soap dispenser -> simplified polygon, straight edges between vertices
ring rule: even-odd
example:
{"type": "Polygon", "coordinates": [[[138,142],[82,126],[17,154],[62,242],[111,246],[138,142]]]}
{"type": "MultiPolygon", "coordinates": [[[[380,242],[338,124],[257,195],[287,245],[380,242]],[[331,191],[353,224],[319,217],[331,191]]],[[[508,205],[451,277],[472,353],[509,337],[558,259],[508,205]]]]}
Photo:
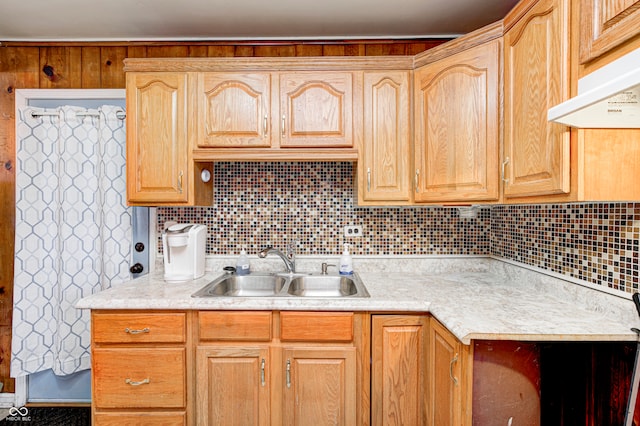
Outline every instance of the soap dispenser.
{"type": "Polygon", "coordinates": [[[339,273],[342,275],[353,275],[353,261],[351,256],[349,252],[349,244],[344,242],[344,249],[342,255],[340,259],[339,268],[339,273]]]}
{"type": "Polygon", "coordinates": [[[246,253],[246,250],[243,248],[240,253],[240,255],[236,263],[236,274],[239,275],[248,275],[250,272],[250,264],[249,259],[246,253]]]}

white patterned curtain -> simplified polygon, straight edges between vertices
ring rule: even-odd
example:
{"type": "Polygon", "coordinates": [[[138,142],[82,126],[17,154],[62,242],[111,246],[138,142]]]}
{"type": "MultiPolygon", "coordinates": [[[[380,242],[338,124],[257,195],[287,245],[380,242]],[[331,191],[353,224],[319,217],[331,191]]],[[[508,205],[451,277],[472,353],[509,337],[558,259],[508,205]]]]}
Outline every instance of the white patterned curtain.
{"type": "Polygon", "coordinates": [[[90,368],[90,313],[73,307],[79,299],[128,279],[131,248],[131,212],[125,201],[125,121],[117,117],[120,107],[104,106],[96,110],[87,110],[75,107],[62,107],[52,110],[30,107],[21,110],[17,130],[16,211],[14,297],[11,376],[16,377],[49,369],[59,376],[90,368]]]}

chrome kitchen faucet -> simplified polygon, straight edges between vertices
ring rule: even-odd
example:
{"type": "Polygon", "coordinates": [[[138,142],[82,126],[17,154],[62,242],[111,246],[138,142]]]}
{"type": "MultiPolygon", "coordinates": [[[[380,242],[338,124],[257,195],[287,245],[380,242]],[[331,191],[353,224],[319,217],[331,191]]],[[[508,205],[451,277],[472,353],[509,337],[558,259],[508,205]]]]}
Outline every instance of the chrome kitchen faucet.
{"type": "Polygon", "coordinates": [[[285,265],[286,269],[288,273],[295,273],[296,266],[295,265],[295,242],[293,242],[288,244],[286,249],[287,255],[283,254],[280,250],[276,249],[271,246],[269,246],[261,250],[258,254],[259,258],[264,258],[271,253],[275,254],[280,257],[283,261],[285,265]]]}

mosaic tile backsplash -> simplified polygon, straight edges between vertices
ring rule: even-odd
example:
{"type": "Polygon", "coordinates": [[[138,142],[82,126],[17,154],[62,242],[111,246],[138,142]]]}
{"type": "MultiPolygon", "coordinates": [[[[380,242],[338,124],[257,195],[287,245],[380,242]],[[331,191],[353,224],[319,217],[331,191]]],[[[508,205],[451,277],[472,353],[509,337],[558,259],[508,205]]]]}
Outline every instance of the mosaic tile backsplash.
{"type": "Polygon", "coordinates": [[[212,207],[179,208],[158,208],[159,232],[166,220],[203,223],[208,227],[207,253],[215,255],[236,254],[244,246],[251,255],[269,245],[283,249],[289,241],[296,241],[298,254],[341,255],[343,242],[349,242],[354,255],[400,255],[449,254],[486,255],[490,253],[490,212],[488,208],[480,209],[477,219],[462,219],[455,208],[360,208],[354,205],[353,164],[344,162],[284,163],[221,162],[214,165],[214,203],[212,207]],[[347,239],[343,238],[343,226],[363,225],[363,237],[347,239]]]}
{"type": "Polygon", "coordinates": [[[579,204],[557,204],[513,206],[509,205],[491,207],[491,253],[496,256],[521,262],[592,283],[631,293],[638,291],[638,272],[640,229],[640,203],[583,203],[579,204]]]}
{"type": "Polygon", "coordinates": [[[282,249],[289,241],[297,241],[297,253],[339,256],[344,241],[350,242],[353,255],[491,255],[520,262],[626,292],[638,292],[638,264],[640,233],[640,203],[604,203],[525,205],[503,205],[480,208],[475,219],[460,218],[457,208],[434,207],[379,208],[359,207],[354,204],[353,168],[351,163],[318,162],[312,163],[278,163],[225,162],[216,164],[214,175],[214,203],[212,207],[179,208],[158,208],[159,232],[165,221],[206,223],[208,230],[207,253],[213,255],[237,254],[243,246],[252,255],[268,244],[282,249]],[[363,225],[363,238],[345,240],[342,233],[343,225],[363,225]]]}

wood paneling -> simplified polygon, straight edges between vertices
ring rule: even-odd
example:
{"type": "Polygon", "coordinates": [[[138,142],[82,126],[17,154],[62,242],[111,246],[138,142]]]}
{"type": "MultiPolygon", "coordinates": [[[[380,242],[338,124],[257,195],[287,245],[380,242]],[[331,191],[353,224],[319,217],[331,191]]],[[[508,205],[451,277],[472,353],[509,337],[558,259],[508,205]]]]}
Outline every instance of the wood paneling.
{"type": "Polygon", "coordinates": [[[9,380],[9,347],[11,327],[14,244],[15,200],[15,174],[14,170],[15,152],[15,90],[29,88],[125,88],[125,78],[122,62],[124,58],[163,57],[175,56],[212,57],[234,56],[239,57],[268,56],[305,56],[312,55],[335,56],[360,56],[378,54],[383,50],[389,54],[415,54],[443,43],[448,40],[407,40],[398,42],[392,41],[338,41],[326,43],[282,42],[195,42],[190,44],[144,43],[44,43],[40,45],[32,43],[3,42],[0,46],[0,301],[0,339],[2,343],[0,355],[0,379],[4,384],[4,390],[12,392],[14,388],[13,380],[9,380]],[[393,47],[382,48],[385,44],[393,47]]]}

